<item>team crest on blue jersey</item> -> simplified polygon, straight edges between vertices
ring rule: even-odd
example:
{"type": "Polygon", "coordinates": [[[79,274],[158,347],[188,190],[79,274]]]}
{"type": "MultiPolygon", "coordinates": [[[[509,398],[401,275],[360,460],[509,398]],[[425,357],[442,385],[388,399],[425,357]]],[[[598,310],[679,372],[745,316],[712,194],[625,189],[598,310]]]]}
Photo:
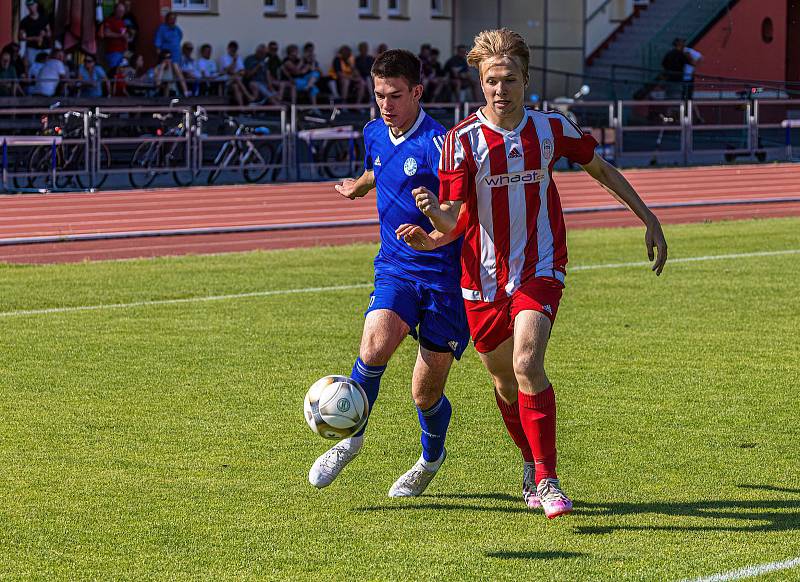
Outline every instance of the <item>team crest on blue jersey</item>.
{"type": "Polygon", "coordinates": [[[542,141],[542,154],[544,158],[548,160],[552,158],[553,154],[553,143],[551,139],[547,138],[542,141]]]}
{"type": "Polygon", "coordinates": [[[412,176],[416,174],[418,166],[416,161],[412,156],[406,159],[404,166],[404,171],[407,176],[412,176]]]}

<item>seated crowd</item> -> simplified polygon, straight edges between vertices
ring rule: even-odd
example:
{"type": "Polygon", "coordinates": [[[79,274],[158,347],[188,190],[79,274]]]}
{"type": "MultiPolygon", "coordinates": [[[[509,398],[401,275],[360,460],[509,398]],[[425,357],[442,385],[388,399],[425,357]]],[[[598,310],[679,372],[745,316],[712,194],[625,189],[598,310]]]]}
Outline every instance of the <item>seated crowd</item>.
{"type": "MultiPolygon", "coordinates": [[[[281,57],[278,43],[274,41],[256,46],[252,54],[242,58],[237,41],[229,42],[225,53],[215,60],[210,44],[202,44],[197,51],[194,43],[184,40],[174,12],[168,13],[157,31],[150,51],[137,45],[138,26],[130,9],[131,0],[117,3],[112,14],[98,26],[98,42],[103,64],[98,63],[98,55],[74,51],[66,55],[59,42],[51,37],[49,22],[36,0],[26,0],[30,13],[20,24],[20,40],[25,42],[25,52],[21,52],[19,43],[9,43],[0,54],[0,96],[79,96],[83,97],[226,96],[236,105],[252,104],[256,105],[307,102],[316,106],[320,97],[331,103],[369,103],[372,98],[370,70],[376,56],[388,49],[384,43],[377,47],[376,55],[372,55],[366,42],[359,43],[356,55],[348,45],[341,45],[326,71],[318,62],[313,42],[302,46],[289,44],[281,57]],[[157,56],[157,63],[149,68],[145,66],[145,51],[157,56]]],[[[473,100],[480,98],[479,82],[467,66],[465,46],[459,46],[456,53],[443,66],[439,61],[439,51],[425,43],[420,50],[425,98],[427,102],[473,100]]]]}

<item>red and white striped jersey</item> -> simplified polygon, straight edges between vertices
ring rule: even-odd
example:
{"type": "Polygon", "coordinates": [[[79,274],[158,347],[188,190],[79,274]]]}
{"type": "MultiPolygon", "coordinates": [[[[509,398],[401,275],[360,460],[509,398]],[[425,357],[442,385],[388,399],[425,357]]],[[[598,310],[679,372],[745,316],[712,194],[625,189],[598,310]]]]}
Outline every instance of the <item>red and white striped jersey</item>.
{"type": "Polygon", "coordinates": [[[518,126],[510,131],[494,125],[478,110],[448,132],[443,145],[439,171],[441,201],[463,201],[462,214],[459,221],[465,228],[461,262],[462,269],[461,284],[463,297],[468,300],[492,302],[509,296],[525,282],[535,277],[549,277],[564,282],[567,255],[565,227],[560,199],[552,175],[553,164],[562,156],[580,164],[587,164],[592,160],[597,142],[560,113],[528,110],[518,126]]]}

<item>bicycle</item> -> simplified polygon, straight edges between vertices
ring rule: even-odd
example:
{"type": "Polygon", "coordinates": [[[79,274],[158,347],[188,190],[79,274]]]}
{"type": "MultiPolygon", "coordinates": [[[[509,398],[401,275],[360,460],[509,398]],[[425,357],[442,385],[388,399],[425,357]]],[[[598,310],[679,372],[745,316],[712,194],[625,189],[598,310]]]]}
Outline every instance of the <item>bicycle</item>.
{"type": "MultiPolygon", "coordinates": [[[[55,181],[53,185],[53,146],[46,145],[38,146],[32,150],[28,164],[28,188],[39,188],[38,180],[42,181],[42,187],[46,189],[55,187],[61,189],[72,185],[73,181],[82,189],[92,186],[98,188],[105,182],[108,174],[103,173],[96,183],[91,184],[91,179],[85,172],[90,170],[85,143],[62,143],[55,145],[55,181]]],[[[69,111],[63,114],[64,124],[50,127],[50,119],[46,114],[41,117],[42,128],[40,135],[60,136],[64,140],[83,139],[84,128],[82,123],[73,123],[74,118],[82,122],[84,113],[76,111],[69,111]]],[[[109,147],[102,143],[100,151],[100,168],[110,169],[111,157],[109,147]]]]}
{"type": "Polygon", "coordinates": [[[215,156],[212,167],[206,181],[210,185],[216,181],[224,169],[242,170],[244,178],[248,183],[255,183],[262,179],[269,171],[275,157],[275,149],[269,141],[262,139],[253,140],[250,136],[261,138],[270,134],[269,128],[264,126],[250,127],[238,121],[235,117],[227,116],[224,122],[233,132],[231,139],[224,142],[215,156]]]}
{"type": "MultiPolygon", "coordinates": [[[[177,186],[189,186],[195,180],[195,173],[187,166],[188,154],[186,137],[187,131],[183,120],[171,127],[167,126],[167,122],[174,116],[170,113],[165,114],[153,113],[152,117],[160,122],[160,126],[156,131],[156,136],[166,138],[170,141],[155,140],[151,139],[140,144],[135,150],[130,163],[129,181],[134,188],[146,188],[150,186],[158,175],[171,171],[173,180],[177,186]]],[[[142,137],[154,137],[146,135],[142,137]]]]}

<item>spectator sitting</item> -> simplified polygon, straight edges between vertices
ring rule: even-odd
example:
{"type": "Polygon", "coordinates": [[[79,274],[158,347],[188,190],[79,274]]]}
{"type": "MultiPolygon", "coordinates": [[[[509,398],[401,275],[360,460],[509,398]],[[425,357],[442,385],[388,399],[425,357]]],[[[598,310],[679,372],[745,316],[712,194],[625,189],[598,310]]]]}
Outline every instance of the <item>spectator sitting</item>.
{"type": "Polygon", "coordinates": [[[422,66],[422,80],[425,93],[429,102],[437,102],[443,90],[447,85],[447,80],[445,76],[444,70],[439,60],[440,51],[435,48],[431,48],[428,56],[427,63],[422,66]]]}
{"type": "Polygon", "coordinates": [[[37,54],[48,49],[51,33],[48,16],[42,8],[37,0],[25,0],[25,4],[28,10],[28,15],[21,20],[19,30],[19,41],[26,41],[26,51],[25,55],[28,65],[34,62],[37,54]]]}
{"type": "Polygon", "coordinates": [[[222,74],[222,78],[227,80],[227,87],[237,105],[241,106],[245,104],[245,100],[249,101],[253,100],[253,96],[249,93],[242,80],[244,73],[244,64],[242,59],[238,54],[238,44],[235,40],[228,43],[226,54],[221,57],[220,62],[220,67],[222,74]]]}
{"type": "Polygon", "coordinates": [[[108,78],[103,68],[97,65],[94,55],[86,55],[78,73],[80,92],[80,97],[91,97],[95,98],[103,96],[103,89],[105,86],[106,94],[111,94],[108,78]]]}
{"type": "MultiPolygon", "coordinates": [[[[16,70],[18,79],[22,79],[26,77],[26,64],[23,58],[20,54],[20,46],[17,42],[12,42],[3,47],[2,52],[9,52],[13,64],[16,70]]],[[[47,53],[42,52],[45,60],[47,57],[47,53]]]]}
{"type": "Polygon", "coordinates": [[[366,91],[366,84],[361,76],[355,66],[355,60],[349,46],[343,44],[333,61],[329,76],[336,81],[338,92],[344,102],[350,102],[350,90],[352,85],[355,89],[354,103],[361,103],[364,99],[366,91]]]}
{"type": "Polygon", "coordinates": [[[148,75],[155,88],[156,93],[165,96],[188,95],[188,90],[186,84],[180,69],[176,63],[172,60],[172,54],[167,50],[162,50],[159,56],[159,63],[150,71],[148,75]]]}
{"type": "Polygon", "coordinates": [[[313,44],[312,47],[312,59],[310,60],[300,58],[298,54],[299,50],[297,45],[292,44],[287,46],[287,55],[283,63],[283,69],[287,77],[292,79],[291,94],[292,103],[297,103],[297,91],[303,91],[308,93],[310,102],[315,105],[319,89],[316,85],[317,80],[321,77],[319,71],[314,69],[313,52],[313,44]]]}
{"type": "Polygon", "coordinates": [[[277,42],[271,41],[268,45],[268,49],[267,66],[269,73],[270,90],[274,93],[279,101],[284,101],[284,94],[287,89],[291,91],[291,82],[285,78],[282,69],[282,62],[279,55],[279,47],[277,42]]]}
{"type": "Polygon", "coordinates": [[[28,71],[27,78],[28,85],[26,88],[26,93],[30,96],[33,92],[34,85],[33,83],[40,73],[48,57],[47,53],[41,51],[36,57],[36,61],[31,65],[28,71]]]}
{"type": "Polygon", "coordinates": [[[128,48],[128,37],[125,23],[123,19],[125,12],[125,5],[119,1],[115,6],[113,14],[108,18],[104,20],[100,29],[101,35],[105,41],[105,57],[106,63],[110,70],[116,68],[122,60],[128,48]]]}
{"type": "Polygon", "coordinates": [[[119,94],[133,96],[147,96],[154,86],[149,77],[149,73],[144,65],[144,57],[141,55],[131,55],[130,57],[126,57],[120,65],[115,76],[115,84],[121,85],[113,90],[116,97],[119,94]]]}
{"type": "Polygon", "coordinates": [[[190,42],[184,42],[181,48],[181,53],[179,65],[181,71],[187,84],[191,88],[190,95],[199,95],[199,76],[197,68],[197,63],[192,56],[194,48],[190,42]]]}
{"type": "Polygon", "coordinates": [[[16,70],[12,62],[12,53],[4,51],[0,55],[0,97],[13,97],[19,95],[24,95],[18,83],[18,79],[16,70]]]}
{"type": "Polygon", "coordinates": [[[159,53],[166,50],[173,56],[180,54],[181,43],[183,35],[182,30],[176,25],[177,15],[173,12],[168,12],[165,17],[165,22],[160,25],[156,31],[154,44],[159,53]]]}
{"type": "Polygon", "coordinates": [[[211,82],[219,80],[219,74],[217,64],[212,58],[212,48],[210,44],[203,44],[200,48],[200,57],[197,61],[196,68],[198,75],[201,81],[200,90],[201,94],[208,94],[210,91],[211,82]]]}
{"type": "Polygon", "coordinates": [[[371,95],[373,91],[371,72],[372,65],[376,59],[369,54],[369,46],[367,42],[361,42],[358,46],[358,54],[355,59],[355,66],[362,79],[364,79],[367,85],[367,92],[371,95]]]}
{"type": "Polygon", "coordinates": [[[262,43],[257,45],[254,54],[248,56],[244,61],[245,72],[244,76],[246,80],[248,89],[254,97],[253,104],[257,104],[262,105],[268,102],[275,104],[277,103],[275,96],[270,87],[270,75],[268,65],[268,57],[267,46],[262,43]]]}
{"type": "Polygon", "coordinates": [[[466,45],[458,45],[456,54],[451,57],[444,65],[445,70],[449,77],[449,84],[453,100],[461,100],[461,90],[466,88],[470,89],[472,101],[477,101],[480,89],[479,82],[471,75],[469,66],[466,59],[467,49],[466,45]]]}
{"type": "Polygon", "coordinates": [[[68,77],[68,71],[63,61],[65,56],[62,49],[54,49],[47,58],[40,71],[33,89],[32,94],[50,97],[55,95],[62,80],[68,77]]]}

